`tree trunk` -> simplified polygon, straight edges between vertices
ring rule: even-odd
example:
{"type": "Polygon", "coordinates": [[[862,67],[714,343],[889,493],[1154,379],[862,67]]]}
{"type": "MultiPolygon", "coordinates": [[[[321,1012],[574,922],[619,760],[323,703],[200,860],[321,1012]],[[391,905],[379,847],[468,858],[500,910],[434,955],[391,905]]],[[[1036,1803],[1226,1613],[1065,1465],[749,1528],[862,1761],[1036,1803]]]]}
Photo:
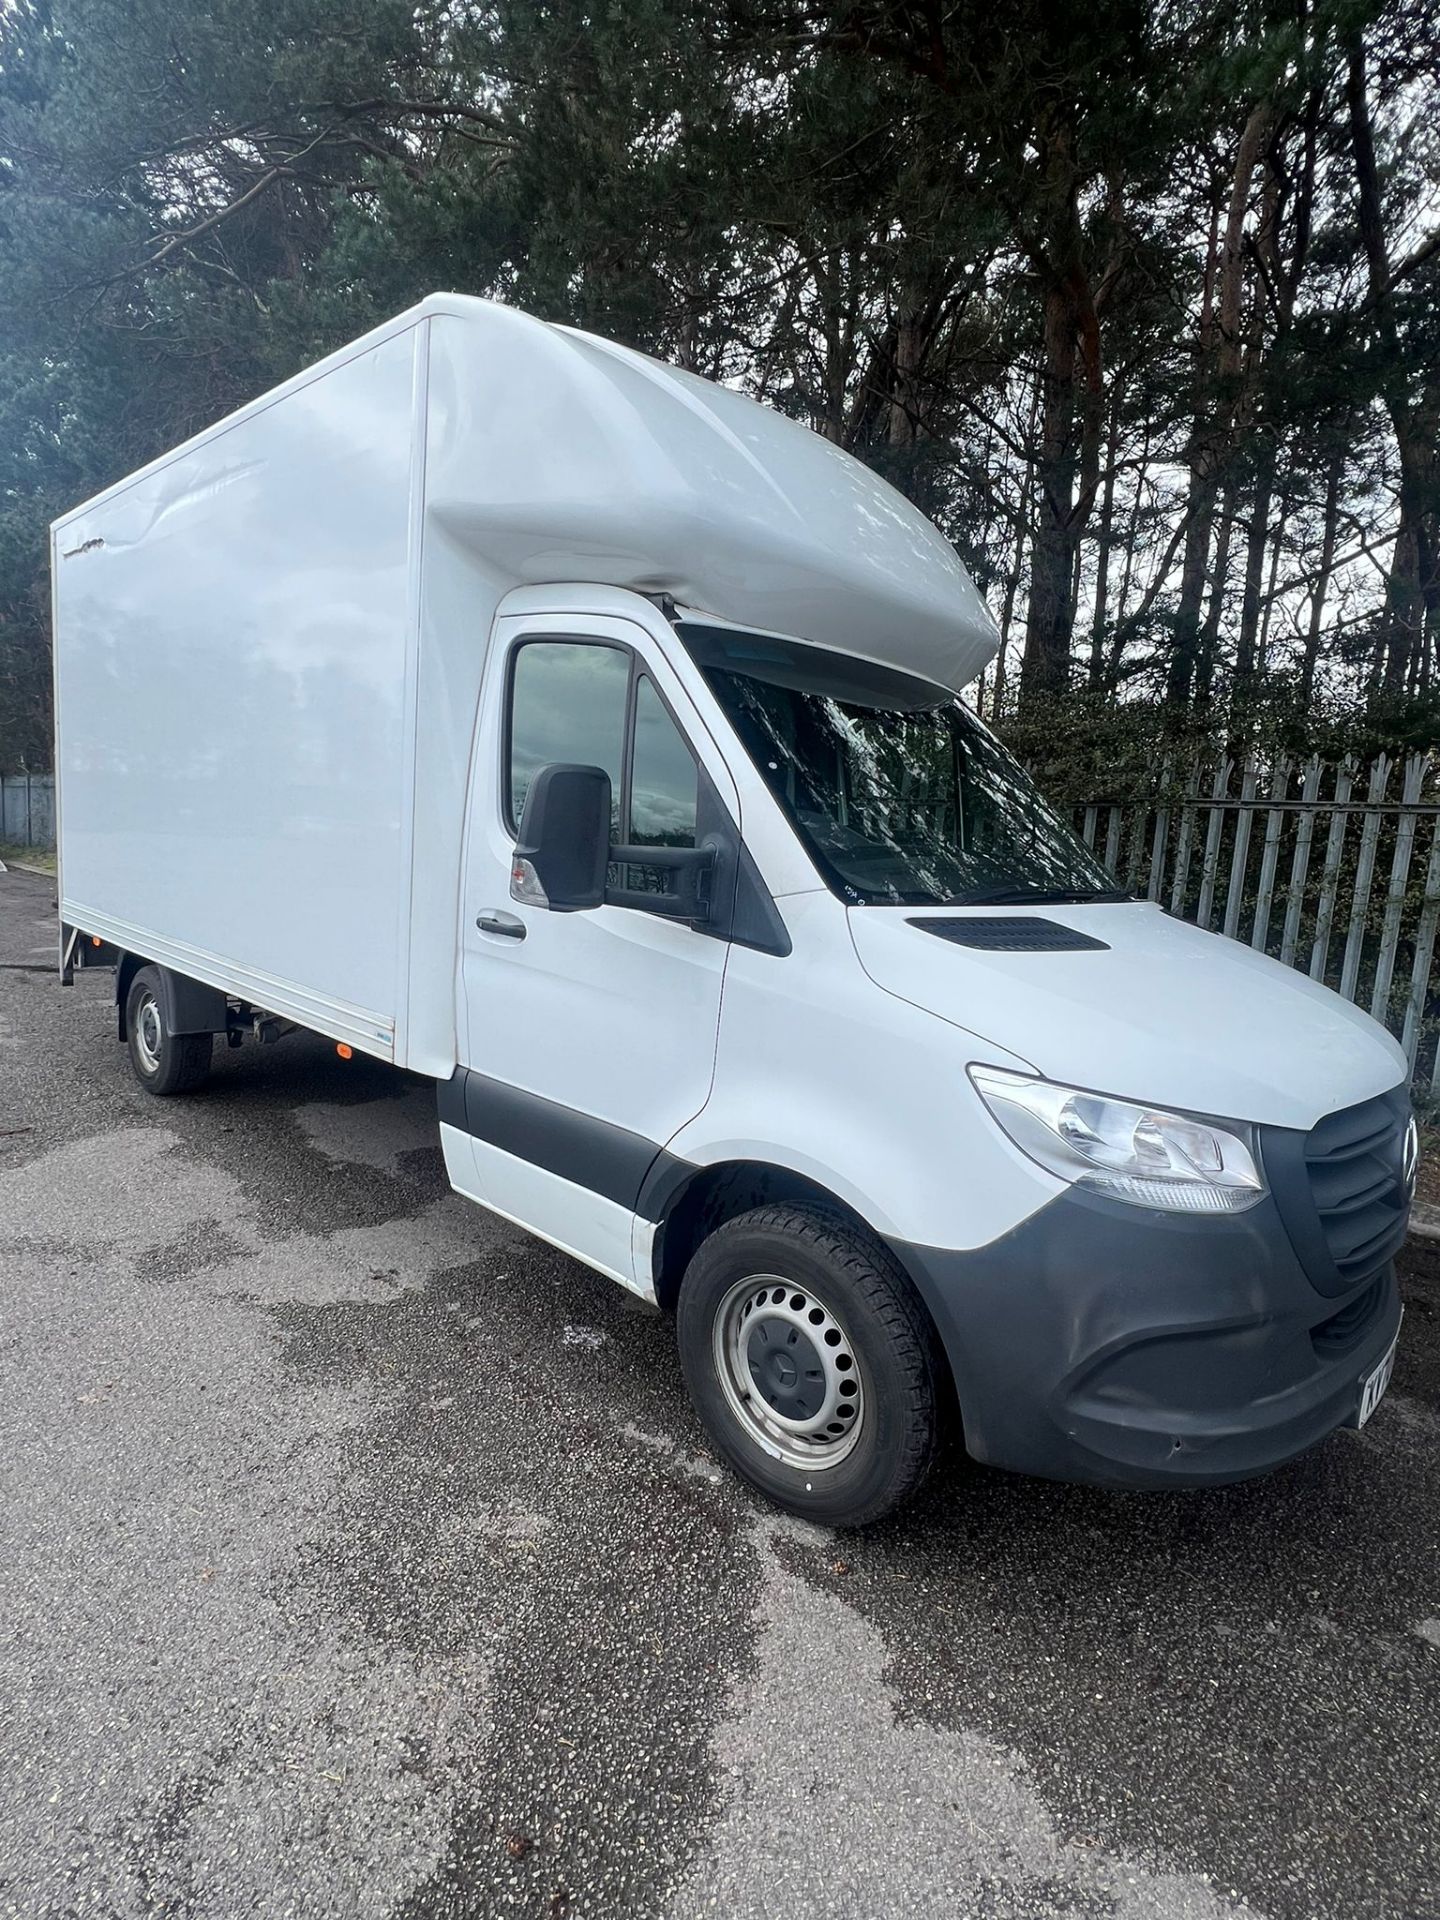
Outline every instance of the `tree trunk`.
{"type": "Polygon", "coordinates": [[[1108,615],[1109,576],[1113,538],[1116,467],[1118,461],[1120,397],[1118,387],[1112,392],[1096,556],[1096,585],[1087,683],[1092,692],[1101,691],[1104,681],[1106,624],[1108,615]]]}
{"type": "Polygon", "coordinates": [[[1411,398],[1406,354],[1398,333],[1392,299],[1392,277],[1369,103],[1364,39],[1357,33],[1349,40],[1346,92],[1356,179],[1359,223],[1367,261],[1370,297],[1386,361],[1380,388],[1391,420],[1400,472],[1400,520],[1389,574],[1377,661],[1379,685],[1390,695],[1400,694],[1418,673],[1426,648],[1427,598],[1440,605],[1440,583],[1435,575],[1440,558],[1440,520],[1434,502],[1440,462],[1434,421],[1411,398]]]}
{"type": "Polygon", "coordinates": [[[1419,490],[1401,452],[1400,514],[1387,585],[1380,658],[1379,685],[1387,695],[1397,695],[1404,690],[1411,665],[1420,648],[1422,616],[1421,575],[1422,568],[1419,490]]]}
{"type": "Polygon", "coordinates": [[[1278,451],[1273,437],[1266,432],[1261,439],[1257,458],[1246,552],[1246,562],[1237,643],[1235,686],[1237,700],[1243,701],[1248,697],[1255,674],[1257,637],[1260,623],[1265,562],[1270,539],[1270,518],[1278,451]]]}
{"type": "Polygon", "coordinates": [[[1099,322],[1084,254],[1072,128],[1053,119],[1042,135],[1050,218],[1048,239],[1041,267],[1043,283],[1040,442],[1035,462],[1039,496],[1032,535],[1030,586],[1021,687],[1022,703],[1063,692],[1068,685],[1074,621],[1073,579],[1077,548],[1098,489],[1100,447],[1103,433],[1103,392],[1099,322]]]}
{"type": "Polygon", "coordinates": [[[1195,694],[1197,706],[1206,707],[1212,698],[1219,648],[1219,637],[1225,604],[1230,550],[1235,518],[1235,487],[1232,480],[1223,487],[1219,518],[1219,528],[1213,568],[1210,575],[1209,603],[1197,653],[1195,694]]]}
{"type": "Polygon", "coordinates": [[[1218,293],[1214,326],[1202,329],[1196,417],[1191,442],[1190,519],[1186,537],[1168,695],[1176,706],[1189,703],[1200,661],[1202,609],[1215,527],[1215,509],[1221,474],[1232,456],[1237,396],[1235,386],[1241,363],[1240,327],[1244,282],[1244,234],[1253,177],[1268,137],[1274,111],[1267,99],[1253,106],[1238,142],[1218,269],[1218,293]]]}
{"type": "Polygon", "coordinates": [[[1006,690],[1006,654],[1014,613],[1015,600],[1023,570],[1030,501],[1030,476],[1027,470],[1017,520],[1013,563],[1008,571],[999,625],[1001,638],[997,654],[992,710],[993,716],[997,721],[1002,717],[1006,690]]]}
{"type": "Polygon", "coordinates": [[[1200,608],[1213,514],[1214,485],[1206,442],[1207,432],[1204,415],[1210,383],[1207,362],[1214,349],[1215,319],[1214,307],[1219,239],[1219,201],[1214,200],[1211,209],[1211,221],[1202,294],[1195,386],[1195,415],[1191,432],[1188,514],[1172,657],[1167,682],[1167,700],[1177,706],[1189,703],[1200,608]]]}
{"type": "Polygon", "coordinates": [[[1022,701],[1063,691],[1068,682],[1073,616],[1071,589],[1076,540],[1073,512],[1077,462],[1074,429],[1075,405],[1076,317],[1069,288],[1058,281],[1046,290],[1044,305],[1044,362],[1041,380],[1041,439],[1035,463],[1038,481],[1038,501],[1032,540],[1030,584],[1022,673],[1022,701]]]}
{"type": "Polygon", "coordinates": [[[902,300],[895,320],[895,339],[887,437],[891,446],[898,448],[911,446],[917,438],[920,408],[919,375],[929,345],[922,300],[908,293],[902,300]]]}
{"type": "Polygon", "coordinates": [[[1344,467],[1345,451],[1342,441],[1331,455],[1327,473],[1320,561],[1311,599],[1299,681],[1300,710],[1307,713],[1313,697],[1322,628],[1323,612],[1333,568],[1337,534],[1341,483],[1344,467]]]}
{"type": "Polygon", "coordinates": [[[1277,598],[1277,584],[1282,551],[1283,530],[1287,523],[1292,503],[1291,479],[1288,475],[1280,493],[1275,519],[1275,538],[1271,547],[1269,574],[1263,601],[1263,612],[1257,638],[1256,665],[1257,676],[1264,676],[1268,669],[1268,652],[1270,627],[1277,598]]]}
{"type": "Polygon", "coordinates": [[[1108,644],[1104,684],[1106,690],[1113,692],[1118,683],[1128,625],[1135,557],[1139,543],[1139,530],[1144,493],[1143,476],[1149,469],[1153,429],[1147,417],[1142,433],[1142,441],[1128,534],[1124,542],[1124,553],[1119,594],[1112,636],[1108,644]]]}
{"type": "Polygon", "coordinates": [[[821,297],[825,354],[823,407],[817,425],[824,436],[837,444],[844,444],[846,421],[846,393],[851,367],[850,332],[841,291],[846,279],[843,257],[839,249],[830,247],[817,265],[816,278],[821,297]]]}

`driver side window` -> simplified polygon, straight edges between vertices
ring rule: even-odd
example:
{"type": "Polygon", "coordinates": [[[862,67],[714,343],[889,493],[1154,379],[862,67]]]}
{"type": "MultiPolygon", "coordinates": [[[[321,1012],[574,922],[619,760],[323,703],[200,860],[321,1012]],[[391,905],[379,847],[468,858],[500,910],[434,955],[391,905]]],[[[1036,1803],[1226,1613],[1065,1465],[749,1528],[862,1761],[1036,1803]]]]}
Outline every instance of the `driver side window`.
{"type": "Polygon", "coordinates": [[[608,772],[612,785],[612,837],[619,837],[626,727],[630,682],[630,656],[626,649],[598,642],[536,640],[523,642],[512,657],[505,792],[510,830],[517,831],[531,780],[542,767],[553,764],[596,765],[608,772]]]}
{"type": "MultiPolygon", "coordinates": [[[[697,846],[699,779],[697,761],[651,677],[625,648],[599,641],[534,639],[521,642],[512,655],[503,790],[509,829],[517,834],[531,782],[544,766],[558,764],[598,765],[609,774],[612,791],[611,840],[634,849],[690,849],[697,846]]],[[[673,897],[677,888],[677,869],[634,860],[609,867],[609,886],[634,894],[673,897]]]]}

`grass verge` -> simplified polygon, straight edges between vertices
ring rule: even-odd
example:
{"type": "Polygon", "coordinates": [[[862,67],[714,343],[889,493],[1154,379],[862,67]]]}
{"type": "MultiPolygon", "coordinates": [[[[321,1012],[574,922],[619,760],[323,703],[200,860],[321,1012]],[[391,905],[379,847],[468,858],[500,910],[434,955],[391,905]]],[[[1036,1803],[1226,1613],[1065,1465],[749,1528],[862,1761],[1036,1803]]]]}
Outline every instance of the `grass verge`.
{"type": "Polygon", "coordinates": [[[0,864],[38,871],[54,875],[57,870],[54,850],[0,844],[0,864]]]}

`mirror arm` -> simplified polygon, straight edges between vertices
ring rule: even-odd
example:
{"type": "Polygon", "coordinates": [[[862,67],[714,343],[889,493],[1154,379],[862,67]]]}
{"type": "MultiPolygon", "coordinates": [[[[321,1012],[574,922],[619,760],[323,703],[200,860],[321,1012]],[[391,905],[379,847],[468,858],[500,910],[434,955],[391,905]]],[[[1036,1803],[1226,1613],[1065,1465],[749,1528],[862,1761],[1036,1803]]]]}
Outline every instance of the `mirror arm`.
{"type": "Polygon", "coordinates": [[[641,845],[611,844],[609,857],[611,864],[642,865],[677,870],[710,868],[714,860],[714,849],[708,846],[696,847],[670,847],[658,845],[641,845]]]}
{"type": "Polygon", "coordinates": [[[642,866],[673,871],[682,876],[682,891],[669,895],[628,888],[606,887],[605,903],[648,911],[659,916],[701,922],[709,915],[709,901],[702,884],[713,874],[717,852],[712,845],[682,848],[620,844],[611,844],[609,862],[620,867],[642,866]]]}

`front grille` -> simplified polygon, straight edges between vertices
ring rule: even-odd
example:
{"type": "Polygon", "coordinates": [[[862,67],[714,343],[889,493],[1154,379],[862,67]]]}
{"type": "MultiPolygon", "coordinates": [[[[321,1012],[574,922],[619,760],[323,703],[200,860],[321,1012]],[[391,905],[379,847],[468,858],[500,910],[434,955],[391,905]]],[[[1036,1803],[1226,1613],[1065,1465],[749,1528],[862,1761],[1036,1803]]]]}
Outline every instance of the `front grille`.
{"type": "Polygon", "coordinates": [[[1409,1121],[1409,1104],[1401,1089],[1325,1117],[1312,1129],[1305,1146],[1305,1165],[1324,1243],[1338,1275],[1349,1285],[1371,1276],[1395,1256],[1405,1236],[1409,1204],[1404,1163],[1405,1134],[1409,1121]]]}

